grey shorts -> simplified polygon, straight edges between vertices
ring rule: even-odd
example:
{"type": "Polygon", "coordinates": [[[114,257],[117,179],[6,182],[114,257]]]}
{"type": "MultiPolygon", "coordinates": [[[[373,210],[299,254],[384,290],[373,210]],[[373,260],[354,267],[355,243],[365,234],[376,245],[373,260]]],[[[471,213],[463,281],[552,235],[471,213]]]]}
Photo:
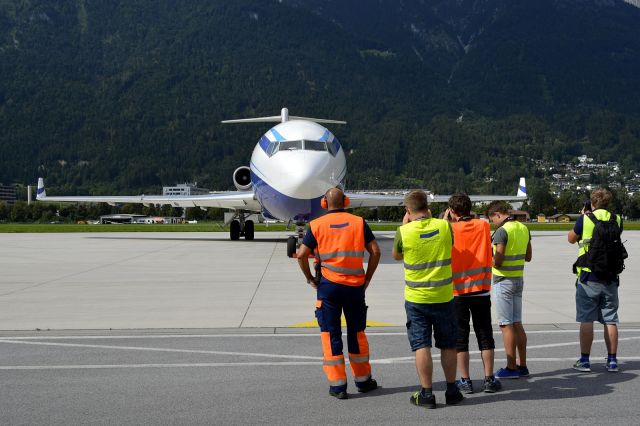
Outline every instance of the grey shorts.
{"type": "Polygon", "coordinates": [[[500,326],[522,322],[522,305],[523,283],[522,278],[511,279],[505,278],[498,282],[494,282],[492,286],[492,291],[493,303],[495,307],[497,320],[500,326]]]}
{"type": "Polygon", "coordinates": [[[598,282],[588,281],[586,283],[576,280],[576,322],[592,322],[597,321],[603,324],[615,324],[619,323],[618,313],[617,312],[619,304],[618,293],[618,286],[616,282],[607,285],[598,282]]]}

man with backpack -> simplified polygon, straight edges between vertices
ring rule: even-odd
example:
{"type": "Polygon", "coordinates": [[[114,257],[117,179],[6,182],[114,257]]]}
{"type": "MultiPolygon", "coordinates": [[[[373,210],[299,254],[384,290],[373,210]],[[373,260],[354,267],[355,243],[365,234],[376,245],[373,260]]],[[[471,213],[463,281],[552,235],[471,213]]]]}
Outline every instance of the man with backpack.
{"type": "Polygon", "coordinates": [[[612,193],[602,187],[593,191],[590,197],[591,211],[585,207],[582,215],[568,235],[569,244],[579,243],[579,258],[574,265],[574,271],[577,275],[576,288],[576,321],[580,323],[580,337],[581,357],[572,367],[578,371],[591,372],[589,357],[593,340],[593,322],[598,321],[604,325],[605,344],[608,352],[606,367],[609,372],[618,372],[618,365],[616,356],[618,343],[618,298],[619,274],[624,268],[624,259],[628,256],[621,241],[622,223],[620,217],[607,211],[612,198],[612,193]]]}

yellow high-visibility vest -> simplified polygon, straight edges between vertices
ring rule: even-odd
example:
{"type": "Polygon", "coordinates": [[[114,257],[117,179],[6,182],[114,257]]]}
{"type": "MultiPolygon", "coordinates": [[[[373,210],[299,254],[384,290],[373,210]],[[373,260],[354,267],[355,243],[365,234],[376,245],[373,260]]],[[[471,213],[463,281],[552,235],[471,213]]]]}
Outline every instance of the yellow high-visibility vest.
{"type": "MultiPolygon", "coordinates": [[[[506,277],[523,277],[525,260],[527,249],[530,239],[530,235],[527,227],[518,221],[508,221],[502,226],[507,233],[507,243],[505,248],[504,259],[500,267],[493,267],[492,271],[494,275],[506,277]]],[[[494,243],[493,248],[495,255],[496,246],[494,243]]]]}

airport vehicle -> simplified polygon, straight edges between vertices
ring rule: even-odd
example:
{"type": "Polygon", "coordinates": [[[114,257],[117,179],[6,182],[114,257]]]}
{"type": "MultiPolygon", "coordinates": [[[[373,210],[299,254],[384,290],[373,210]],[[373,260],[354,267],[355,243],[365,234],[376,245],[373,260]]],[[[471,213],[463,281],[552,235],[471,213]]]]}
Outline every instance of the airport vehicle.
{"type": "MultiPolygon", "coordinates": [[[[149,195],[127,196],[47,196],[42,177],[38,180],[37,200],[57,202],[103,202],[111,204],[136,203],[147,205],[160,205],[167,204],[177,207],[214,207],[230,209],[235,213],[229,220],[231,240],[238,240],[242,235],[247,240],[254,240],[254,222],[246,219],[250,214],[258,212],[266,219],[296,222],[297,228],[296,235],[288,237],[287,254],[292,257],[303,235],[305,223],[325,212],[320,205],[320,199],[329,188],[343,185],[347,170],[344,151],[337,138],[326,128],[319,123],[347,124],[342,121],[290,116],[287,108],[282,108],[280,116],[275,116],[224,121],[221,123],[245,123],[280,122],[262,136],[254,148],[249,165],[238,167],[233,173],[232,178],[237,191],[223,192],[189,196],[169,196],[149,195]]],[[[372,191],[368,192],[346,192],[350,199],[350,208],[361,207],[402,206],[404,194],[388,194],[372,191]]],[[[483,195],[471,196],[472,201],[479,202],[501,199],[507,201],[522,201],[527,198],[524,178],[521,178],[517,196],[505,196],[483,195]]],[[[430,194],[431,202],[446,202],[450,196],[430,194]]]]}

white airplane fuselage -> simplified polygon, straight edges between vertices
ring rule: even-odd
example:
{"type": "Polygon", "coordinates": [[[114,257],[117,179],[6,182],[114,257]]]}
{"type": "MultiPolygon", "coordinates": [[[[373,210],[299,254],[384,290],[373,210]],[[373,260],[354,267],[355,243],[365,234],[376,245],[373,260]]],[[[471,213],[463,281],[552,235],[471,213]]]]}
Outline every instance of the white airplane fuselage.
{"type": "Polygon", "coordinates": [[[342,184],[346,173],[346,161],[344,152],[337,139],[328,129],[314,122],[303,120],[290,120],[277,125],[265,133],[254,149],[251,158],[250,169],[254,193],[263,210],[263,215],[268,218],[301,222],[310,220],[326,212],[320,206],[320,200],[328,189],[342,184]]]}

